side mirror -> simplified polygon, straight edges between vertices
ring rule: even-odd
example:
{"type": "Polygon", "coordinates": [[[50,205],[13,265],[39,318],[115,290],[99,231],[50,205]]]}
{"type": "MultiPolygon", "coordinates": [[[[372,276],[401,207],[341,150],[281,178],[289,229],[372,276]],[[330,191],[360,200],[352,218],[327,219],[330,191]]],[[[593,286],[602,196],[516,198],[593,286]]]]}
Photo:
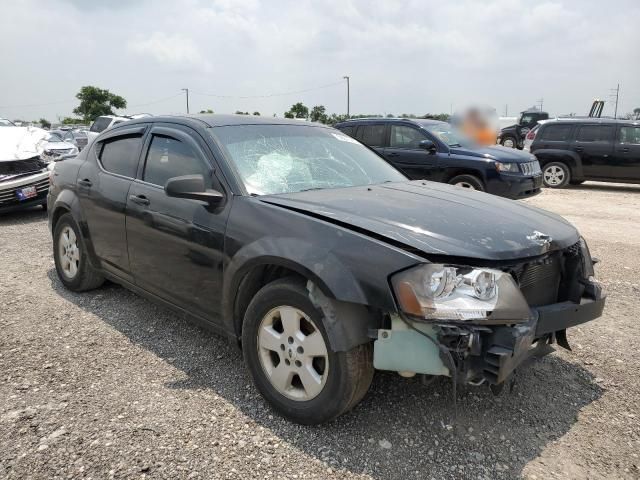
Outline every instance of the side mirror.
{"type": "Polygon", "coordinates": [[[174,177],[167,180],[164,188],[167,196],[171,197],[192,199],[206,202],[211,206],[216,206],[223,202],[224,196],[221,192],[211,189],[206,189],[203,175],[185,175],[187,176],[174,177]]]}
{"type": "Polygon", "coordinates": [[[426,139],[419,142],[419,148],[426,150],[428,153],[432,154],[436,153],[437,149],[435,144],[432,140],[426,139]]]}

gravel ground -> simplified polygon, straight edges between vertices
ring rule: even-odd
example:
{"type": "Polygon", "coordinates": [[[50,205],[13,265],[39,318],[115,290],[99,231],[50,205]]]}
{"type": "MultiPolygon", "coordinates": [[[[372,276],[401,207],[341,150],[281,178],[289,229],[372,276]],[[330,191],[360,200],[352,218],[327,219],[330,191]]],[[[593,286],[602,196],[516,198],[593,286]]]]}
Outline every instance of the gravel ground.
{"type": "Polygon", "coordinates": [[[40,209],[0,216],[0,478],[371,478],[375,479],[472,478],[640,478],[640,403],[638,334],[640,245],[640,187],[591,184],[560,191],[548,191],[526,202],[561,214],[578,226],[590,243],[592,253],[602,260],[597,272],[610,294],[604,318],[570,331],[573,352],[559,351],[519,372],[514,390],[495,397],[485,388],[466,388],[458,393],[458,419],[454,421],[450,385],[445,379],[428,386],[390,374],[377,374],[368,396],[354,411],[323,427],[304,427],[288,423],[276,415],[256,392],[244,370],[240,353],[232,346],[163,309],[113,284],[86,294],[74,294],[63,289],[55,273],[45,215],[40,209]]]}

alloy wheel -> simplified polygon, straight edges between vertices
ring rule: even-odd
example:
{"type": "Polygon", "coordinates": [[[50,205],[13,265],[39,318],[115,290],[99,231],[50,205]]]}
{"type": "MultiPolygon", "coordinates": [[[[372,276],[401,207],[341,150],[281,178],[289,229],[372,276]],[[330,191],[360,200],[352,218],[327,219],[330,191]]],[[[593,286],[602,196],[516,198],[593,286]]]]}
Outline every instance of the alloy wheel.
{"type": "Polygon", "coordinates": [[[328,350],[323,335],[312,320],[302,310],[289,306],[280,306],[269,311],[262,320],[258,332],[258,357],[264,372],[272,386],[281,394],[292,400],[307,401],[316,397],[323,390],[328,376],[329,364],[328,350]]]}
{"type": "Polygon", "coordinates": [[[79,270],[80,254],[80,250],[78,246],[78,240],[74,231],[71,227],[67,225],[62,230],[60,234],[58,249],[60,264],[62,268],[62,271],[66,278],[71,279],[75,278],[79,270]]]}
{"type": "Polygon", "coordinates": [[[476,188],[470,183],[465,181],[461,181],[454,184],[456,186],[468,189],[475,190],[476,188]]]}
{"type": "Polygon", "coordinates": [[[515,148],[515,143],[513,139],[509,138],[508,138],[503,141],[502,145],[509,148],[515,148]]]}
{"type": "Polygon", "coordinates": [[[565,179],[565,171],[560,167],[556,165],[552,165],[544,169],[544,179],[546,184],[552,186],[557,186],[562,185],[565,179]]]}

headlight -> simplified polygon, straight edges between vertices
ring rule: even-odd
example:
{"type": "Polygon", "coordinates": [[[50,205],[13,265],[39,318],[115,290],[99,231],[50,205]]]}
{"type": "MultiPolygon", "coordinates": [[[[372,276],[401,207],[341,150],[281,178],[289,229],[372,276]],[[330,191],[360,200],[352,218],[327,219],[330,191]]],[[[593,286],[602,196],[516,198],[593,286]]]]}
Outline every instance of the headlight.
{"type": "Polygon", "coordinates": [[[517,173],[519,172],[519,168],[517,163],[511,163],[495,162],[496,168],[499,172],[517,173]]]}
{"type": "Polygon", "coordinates": [[[593,261],[587,244],[584,238],[580,236],[580,247],[583,267],[583,271],[585,278],[595,278],[595,274],[593,265],[593,261]]]}
{"type": "Polygon", "coordinates": [[[449,320],[464,321],[475,320],[505,323],[510,322],[521,322],[529,319],[530,311],[527,303],[510,274],[498,270],[437,264],[424,264],[394,275],[391,280],[393,288],[401,308],[405,313],[431,320],[449,320]]]}

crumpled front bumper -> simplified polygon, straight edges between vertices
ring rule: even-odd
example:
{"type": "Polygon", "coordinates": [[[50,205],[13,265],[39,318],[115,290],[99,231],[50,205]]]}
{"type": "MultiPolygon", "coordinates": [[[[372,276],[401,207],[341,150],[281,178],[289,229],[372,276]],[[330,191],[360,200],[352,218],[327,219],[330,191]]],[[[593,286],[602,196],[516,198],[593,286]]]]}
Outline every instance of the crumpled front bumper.
{"type": "Polygon", "coordinates": [[[483,345],[481,359],[473,361],[471,370],[476,377],[478,373],[491,384],[499,384],[505,381],[513,372],[516,368],[532,356],[542,356],[554,350],[550,345],[555,342],[567,348],[566,329],[596,319],[602,315],[606,298],[603,296],[595,299],[583,298],[579,304],[571,302],[563,302],[532,309],[533,315],[529,322],[515,326],[493,327],[491,333],[483,336],[483,345]]]}

